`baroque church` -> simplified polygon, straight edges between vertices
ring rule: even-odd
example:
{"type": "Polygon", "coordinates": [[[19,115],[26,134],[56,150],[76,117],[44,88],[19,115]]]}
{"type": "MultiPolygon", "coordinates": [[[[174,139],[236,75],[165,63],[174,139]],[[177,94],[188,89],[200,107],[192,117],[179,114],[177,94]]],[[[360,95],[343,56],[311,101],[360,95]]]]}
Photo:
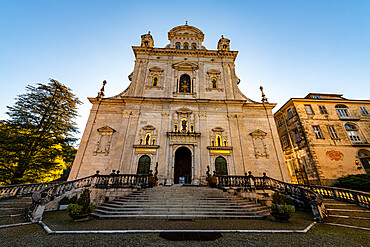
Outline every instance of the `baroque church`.
{"type": "Polygon", "coordinates": [[[158,172],[159,184],[171,185],[184,182],[188,184],[205,184],[207,173],[219,175],[244,175],[250,171],[257,177],[265,173],[269,176],[284,181],[290,181],[271,109],[277,104],[269,103],[265,97],[262,103],[256,102],[246,97],[238,88],[240,81],[235,72],[235,62],[238,52],[230,50],[230,40],[221,36],[216,50],[208,50],[202,44],[205,35],[197,28],[186,24],[171,29],[168,33],[169,44],[162,48],[154,48],[154,40],[150,32],[141,36],[141,45],[132,47],[136,59],[133,72],[129,76],[130,84],[128,88],[118,95],[111,97],[104,97],[104,85],[97,98],[89,98],[92,107],[69,178],[71,180],[95,174],[98,169],[101,174],[110,174],[114,169],[122,174],[148,174],[150,170],[158,172]]]}

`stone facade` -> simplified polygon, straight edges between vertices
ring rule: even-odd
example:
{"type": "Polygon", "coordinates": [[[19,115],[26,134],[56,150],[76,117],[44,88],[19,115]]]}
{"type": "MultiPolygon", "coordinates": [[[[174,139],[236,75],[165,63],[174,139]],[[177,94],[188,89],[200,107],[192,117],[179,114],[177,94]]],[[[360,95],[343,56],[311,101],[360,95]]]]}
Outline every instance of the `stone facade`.
{"type": "Polygon", "coordinates": [[[136,58],[134,70],[129,76],[131,83],[125,91],[113,97],[103,98],[103,91],[95,98],[89,98],[92,108],[69,178],[70,180],[94,174],[97,169],[103,174],[108,174],[114,169],[126,174],[146,173],[150,170],[158,171],[159,184],[168,184],[179,183],[179,178],[185,178],[185,182],[195,184],[204,183],[207,170],[222,175],[243,175],[249,171],[258,176],[265,172],[269,176],[280,180],[289,181],[289,177],[279,143],[272,110],[276,104],[255,102],[243,95],[237,86],[240,82],[235,72],[235,61],[238,51],[230,51],[230,40],[220,37],[217,50],[207,50],[202,44],[204,37],[203,32],[197,28],[187,25],[172,28],[168,34],[170,43],[164,48],[154,48],[154,40],[150,33],[141,36],[141,46],[132,46],[136,58]]]}
{"type": "Polygon", "coordinates": [[[286,162],[292,182],[297,183],[304,183],[328,185],[334,185],[339,177],[351,174],[358,174],[370,172],[370,116],[368,110],[370,110],[370,100],[348,100],[337,94],[315,94],[311,93],[304,98],[292,98],[274,114],[286,162]]]}

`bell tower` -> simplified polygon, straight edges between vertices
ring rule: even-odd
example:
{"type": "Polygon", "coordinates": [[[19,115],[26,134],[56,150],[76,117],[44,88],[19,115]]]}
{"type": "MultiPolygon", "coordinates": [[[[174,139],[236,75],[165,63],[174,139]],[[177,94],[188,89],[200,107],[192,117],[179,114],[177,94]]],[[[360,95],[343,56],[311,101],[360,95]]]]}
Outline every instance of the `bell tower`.
{"type": "Polygon", "coordinates": [[[224,36],[222,34],[221,38],[218,43],[218,51],[222,51],[222,52],[226,51],[230,51],[230,40],[226,38],[222,37],[224,36]]]}
{"type": "Polygon", "coordinates": [[[149,30],[148,34],[141,35],[141,47],[150,47],[150,48],[154,46],[154,41],[152,36],[149,30]]]}

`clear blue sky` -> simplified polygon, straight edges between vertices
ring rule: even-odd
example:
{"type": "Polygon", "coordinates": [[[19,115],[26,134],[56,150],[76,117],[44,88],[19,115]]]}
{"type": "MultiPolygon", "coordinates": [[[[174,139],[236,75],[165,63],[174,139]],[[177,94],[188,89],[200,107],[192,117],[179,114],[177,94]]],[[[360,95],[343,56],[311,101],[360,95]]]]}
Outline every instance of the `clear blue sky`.
{"type": "Polygon", "coordinates": [[[240,51],[236,62],[237,75],[241,80],[240,88],[245,95],[254,100],[260,100],[259,86],[263,85],[269,101],[278,103],[276,110],[292,97],[303,97],[310,92],[339,93],[350,99],[370,99],[370,1],[296,1],[169,1],[35,1],[28,1],[0,0],[0,77],[2,89],[0,93],[0,119],[5,119],[6,105],[14,105],[14,99],[17,95],[25,92],[25,85],[40,82],[47,82],[49,78],[54,78],[70,87],[84,103],[79,109],[80,116],[77,120],[81,132],[83,132],[91,105],[86,98],[96,96],[104,79],[108,82],[106,86],[106,96],[113,96],[127,88],[129,81],[127,77],[133,70],[134,58],[131,46],[140,44],[140,36],[150,30],[155,40],[155,47],[163,47],[168,44],[167,33],[171,28],[188,23],[202,30],[205,34],[204,46],[208,49],[216,49],[219,38],[223,35],[231,40],[231,49],[240,51]]]}

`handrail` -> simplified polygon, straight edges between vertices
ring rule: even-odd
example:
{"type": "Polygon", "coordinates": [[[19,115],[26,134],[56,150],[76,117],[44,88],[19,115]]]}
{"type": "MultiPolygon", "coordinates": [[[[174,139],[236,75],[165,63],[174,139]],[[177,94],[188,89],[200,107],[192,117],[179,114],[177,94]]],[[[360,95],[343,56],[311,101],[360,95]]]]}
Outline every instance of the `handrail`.
{"type": "Polygon", "coordinates": [[[97,170],[97,174],[93,175],[75,180],[65,182],[36,191],[32,196],[33,202],[28,208],[27,217],[33,222],[37,222],[41,220],[42,216],[45,206],[48,202],[52,201],[56,198],[70,191],[74,191],[78,190],[82,188],[119,188],[126,187],[135,188],[133,187],[140,188],[147,187],[150,175],[124,174],[113,173],[109,175],[100,175],[97,170]]]}
{"type": "Polygon", "coordinates": [[[311,207],[314,216],[314,220],[321,222],[323,218],[327,217],[327,213],[325,207],[323,203],[323,199],[321,195],[309,189],[301,187],[297,185],[284,182],[268,177],[267,178],[265,172],[263,177],[253,177],[250,172],[249,175],[243,176],[216,176],[218,181],[217,186],[221,188],[235,187],[239,188],[258,189],[270,189],[290,196],[302,202],[306,205],[311,207]]]}
{"type": "Polygon", "coordinates": [[[33,193],[37,191],[53,185],[61,183],[61,182],[56,181],[58,182],[35,183],[31,184],[20,184],[12,185],[0,186],[0,200],[14,198],[16,197],[29,196],[33,193]]]}
{"type": "Polygon", "coordinates": [[[344,201],[357,204],[363,207],[370,208],[370,193],[368,193],[360,191],[353,190],[334,187],[319,186],[313,185],[301,185],[301,186],[309,189],[327,198],[332,198],[336,200],[344,201]]]}

